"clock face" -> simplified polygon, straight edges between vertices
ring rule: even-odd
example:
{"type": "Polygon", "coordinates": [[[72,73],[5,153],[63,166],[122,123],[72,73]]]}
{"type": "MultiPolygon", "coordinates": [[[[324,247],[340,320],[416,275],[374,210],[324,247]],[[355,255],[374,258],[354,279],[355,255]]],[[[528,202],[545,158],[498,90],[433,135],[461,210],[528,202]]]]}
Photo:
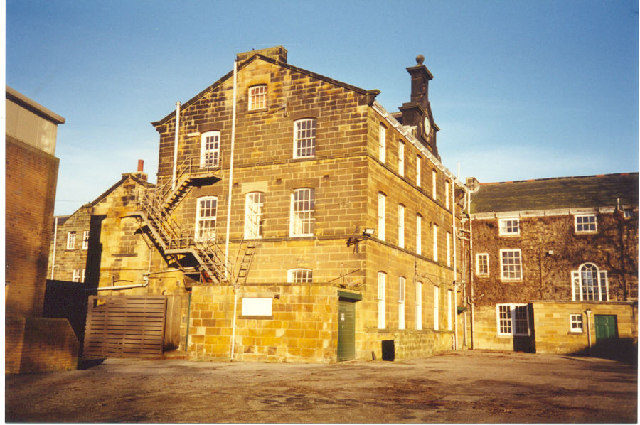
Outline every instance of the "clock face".
{"type": "Polygon", "coordinates": [[[425,133],[428,135],[430,132],[430,122],[428,117],[425,117],[424,122],[425,133]]]}

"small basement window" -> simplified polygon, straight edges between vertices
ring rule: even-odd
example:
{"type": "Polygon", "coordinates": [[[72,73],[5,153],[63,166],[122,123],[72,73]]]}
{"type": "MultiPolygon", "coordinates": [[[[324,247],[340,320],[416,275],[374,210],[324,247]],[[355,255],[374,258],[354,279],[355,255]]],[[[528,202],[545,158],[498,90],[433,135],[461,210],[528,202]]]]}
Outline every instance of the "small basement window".
{"type": "Polygon", "coordinates": [[[272,298],[242,298],[242,316],[247,317],[272,317],[272,298]]]}

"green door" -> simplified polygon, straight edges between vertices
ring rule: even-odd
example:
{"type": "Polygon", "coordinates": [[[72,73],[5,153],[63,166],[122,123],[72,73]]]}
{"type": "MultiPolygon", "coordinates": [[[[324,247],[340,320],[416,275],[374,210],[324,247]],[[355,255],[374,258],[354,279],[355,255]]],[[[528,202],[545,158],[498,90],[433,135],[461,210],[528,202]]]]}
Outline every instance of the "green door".
{"type": "Polygon", "coordinates": [[[614,339],[618,338],[617,331],[616,315],[595,315],[594,318],[596,334],[596,343],[614,339]]]}
{"type": "Polygon", "coordinates": [[[339,299],[338,312],[338,338],[337,357],[338,361],[350,360],[355,358],[355,302],[350,300],[339,299]]]}

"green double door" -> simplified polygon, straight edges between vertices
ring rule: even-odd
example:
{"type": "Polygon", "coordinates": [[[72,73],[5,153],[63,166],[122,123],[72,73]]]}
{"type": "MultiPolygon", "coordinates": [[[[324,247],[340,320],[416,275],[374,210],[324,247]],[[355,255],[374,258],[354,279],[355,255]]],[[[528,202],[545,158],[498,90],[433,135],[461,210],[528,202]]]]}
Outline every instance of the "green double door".
{"type": "Polygon", "coordinates": [[[355,358],[355,301],[342,299],[339,299],[338,304],[338,335],[337,360],[340,361],[351,360],[355,358]]]}
{"type": "Polygon", "coordinates": [[[618,338],[617,325],[616,315],[594,315],[594,319],[596,339],[596,343],[609,341],[614,340],[618,338]]]}

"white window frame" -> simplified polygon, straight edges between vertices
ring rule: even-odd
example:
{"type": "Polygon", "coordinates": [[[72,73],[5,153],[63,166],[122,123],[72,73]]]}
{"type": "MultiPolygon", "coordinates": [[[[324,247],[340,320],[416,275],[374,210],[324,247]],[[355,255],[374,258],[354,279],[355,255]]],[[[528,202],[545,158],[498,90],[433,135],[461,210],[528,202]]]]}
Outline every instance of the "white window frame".
{"type": "Polygon", "coordinates": [[[571,333],[583,333],[583,321],[582,314],[580,313],[573,313],[569,315],[569,329],[571,333]]]}
{"type": "Polygon", "coordinates": [[[220,131],[208,131],[201,134],[200,155],[200,168],[216,168],[220,166],[220,131]]]}
{"type": "Polygon", "coordinates": [[[416,252],[418,255],[422,255],[422,218],[421,214],[418,213],[416,216],[416,252]]]}
{"type": "Polygon", "coordinates": [[[400,204],[398,206],[398,246],[401,248],[405,248],[405,209],[404,205],[400,204]]]}
{"type": "Polygon", "coordinates": [[[446,248],[446,261],[447,267],[451,267],[451,233],[447,231],[446,248]]]}
{"type": "Polygon", "coordinates": [[[244,238],[249,240],[262,239],[263,223],[262,219],[265,199],[265,193],[257,191],[255,192],[250,192],[245,195],[245,207],[244,230],[244,238]]]}
{"type": "Polygon", "coordinates": [[[196,241],[215,240],[216,232],[217,220],[218,200],[217,196],[205,196],[197,198],[196,213],[196,218],[195,233],[194,237],[196,241]],[[214,207],[208,206],[205,208],[214,209],[214,216],[209,216],[203,217],[203,202],[214,201],[215,205],[214,207]],[[205,226],[209,230],[206,234],[203,225],[211,221],[214,225],[210,228],[209,225],[205,226]]]}
{"type": "Polygon", "coordinates": [[[497,335],[502,336],[526,336],[530,335],[528,304],[524,303],[500,303],[496,305],[496,323],[497,335]],[[523,319],[517,317],[517,311],[526,311],[526,332],[522,332],[522,327],[520,327],[520,331],[518,331],[519,326],[518,325],[523,319]],[[506,311],[504,317],[501,317],[501,307],[510,309],[507,315],[506,311]]]}
{"type": "Polygon", "coordinates": [[[379,129],[379,161],[384,164],[386,160],[386,127],[382,124],[380,124],[379,129]]]}
{"type": "Polygon", "coordinates": [[[296,269],[289,269],[287,272],[287,283],[312,283],[313,279],[313,273],[311,269],[305,269],[300,268],[296,269]]]}
{"type": "Polygon", "coordinates": [[[398,146],[398,174],[403,177],[404,177],[405,173],[405,144],[403,141],[399,141],[398,146]]]}
{"type": "Polygon", "coordinates": [[[447,294],[447,309],[448,313],[447,318],[447,329],[449,330],[453,330],[453,291],[448,289],[447,294]]]}
{"type": "Polygon", "coordinates": [[[447,180],[446,179],[444,184],[445,196],[445,207],[448,211],[450,208],[450,182],[447,180]]]}
{"type": "Polygon", "coordinates": [[[76,236],[76,232],[74,231],[69,231],[67,234],[67,243],[66,248],[67,250],[71,250],[75,249],[76,236]]]}
{"type": "Polygon", "coordinates": [[[576,234],[590,234],[597,233],[597,214],[578,214],[574,216],[574,229],[576,234]],[[589,219],[593,219],[593,223],[591,223],[591,220],[587,223],[584,222],[584,219],[589,219]],[[585,225],[590,227],[593,226],[593,229],[584,230],[585,225]]]}
{"type": "Polygon", "coordinates": [[[437,200],[437,172],[436,170],[432,170],[432,198],[433,200],[437,200]]]}
{"type": "Polygon", "coordinates": [[[405,297],[406,283],[406,279],[401,276],[398,280],[398,329],[403,330],[405,329],[405,312],[406,302],[405,297]]]}
{"type": "MultiPolygon", "coordinates": [[[[500,259],[501,281],[523,281],[523,261],[521,251],[521,249],[500,249],[500,259]],[[505,259],[504,254],[515,253],[519,253],[517,257],[519,261],[518,263],[510,264],[505,264],[505,259]],[[514,272],[517,272],[519,269],[519,276],[515,277],[508,276],[505,274],[505,267],[509,268],[514,265],[514,272]]],[[[506,270],[509,274],[512,270],[506,270]]]]}
{"type": "Polygon", "coordinates": [[[500,236],[520,236],[520,218],[503,218],[498,220],[498,231],[500,236]]]}
{"type": "Polygon", "coordinates": [[[265,109],[267,106],[266,98],[267,90],[267,84],[260,84],[249,87],[248,94],[248,110],[254,110],[265,109]]]}
{"type": "Polygon", "coordinates": [[[298,188],[300,189],[295,189],[291,195],[290,216],[290,237],[309,237],[314,235],[314,228],[315,196],[315,192],[313,188],[298,188]],[[308,199],[302,199],[298,198],[304,193],[308,193],[308,199]]]}
{"type": "Polygon", "coordinates": [[[386,195],[380,191],[378,194],[378,239],[385,242],[386,212],[386,195]]]}
{"type": "Polygon", "coordinates": [[[607,271],[599,269],[595,263],[589,262],[580,265],[577,270],[571,271],[572,301],[592,301],[605,302],[609,301],[609,290],[608,275],[607,271]],[[588,268],[595,269],[595,288],[598,290],[589,291],[589,287],[584,287],[583,281],[588,268]]]}
{"type": "Polygon", "coordinates": [[[295,121],[293,127],[293,158],[311,158],[315,157],[316,141],[316,118],[303,118],[295,121]],[[308,124],[308,128],[304,126],[308,124]]]}
{"type": "Polygon", "coordinates": [[[88,248],[90,231],[89,230],[85,230],[84,232],[83,230],[83,235],[81,248],[84,250],[87,250],[88,248]]]}
{"type": "Polygon", "coordinates": [[[421,165],[422,157],[419,155],[417,155],[416,158],[416,185],[417,187],[421,187],[421,165]]]}
{"type": "Polygon", "coordinates": [[[434,286],[434,302],[433,306],[434,318],[434,323],[433,327],[435,331],[439,330],[439,292],[440,288],[438,286],[434,286]]]}
{"type": "Polygon", "coordinates": [[[438,226],[437,224],[433,224],[432,228],[433,238],[433,260],[436,264],[438,261],[438,226]]]}
{"type": "Polygon", "coordinates": [[[477,253],[476,256],[476,276],[489,276],[489,254],[487,253],[477,253]],[[484,272],[480,267],[484,265],[486,269],[484,272]],[[482,260],[484,260],[484,264],[482,264],[482,260]]]}
{"type": "Polygon", "coordinates": [[[422,330],[422,298],[423,300],[422,293],[423,286],[422,282],[416,282],[416,296],[415,301],[416,315],[415,313],[416,319],[416,330],[422,330]]]}
{"type": "Polygon", "coordinates": [[[81,269],[73,269],[72,281],[75,282],[80,282],[81,274],[81,269]]]}
{"type": "Polygon", "coordinates": [[[378,271],[378,292],[377,296],[378,306],[378,329],[385,329],[386,325],[385,305],[386,301],[386,273],[382,271],[378,271]]]}

